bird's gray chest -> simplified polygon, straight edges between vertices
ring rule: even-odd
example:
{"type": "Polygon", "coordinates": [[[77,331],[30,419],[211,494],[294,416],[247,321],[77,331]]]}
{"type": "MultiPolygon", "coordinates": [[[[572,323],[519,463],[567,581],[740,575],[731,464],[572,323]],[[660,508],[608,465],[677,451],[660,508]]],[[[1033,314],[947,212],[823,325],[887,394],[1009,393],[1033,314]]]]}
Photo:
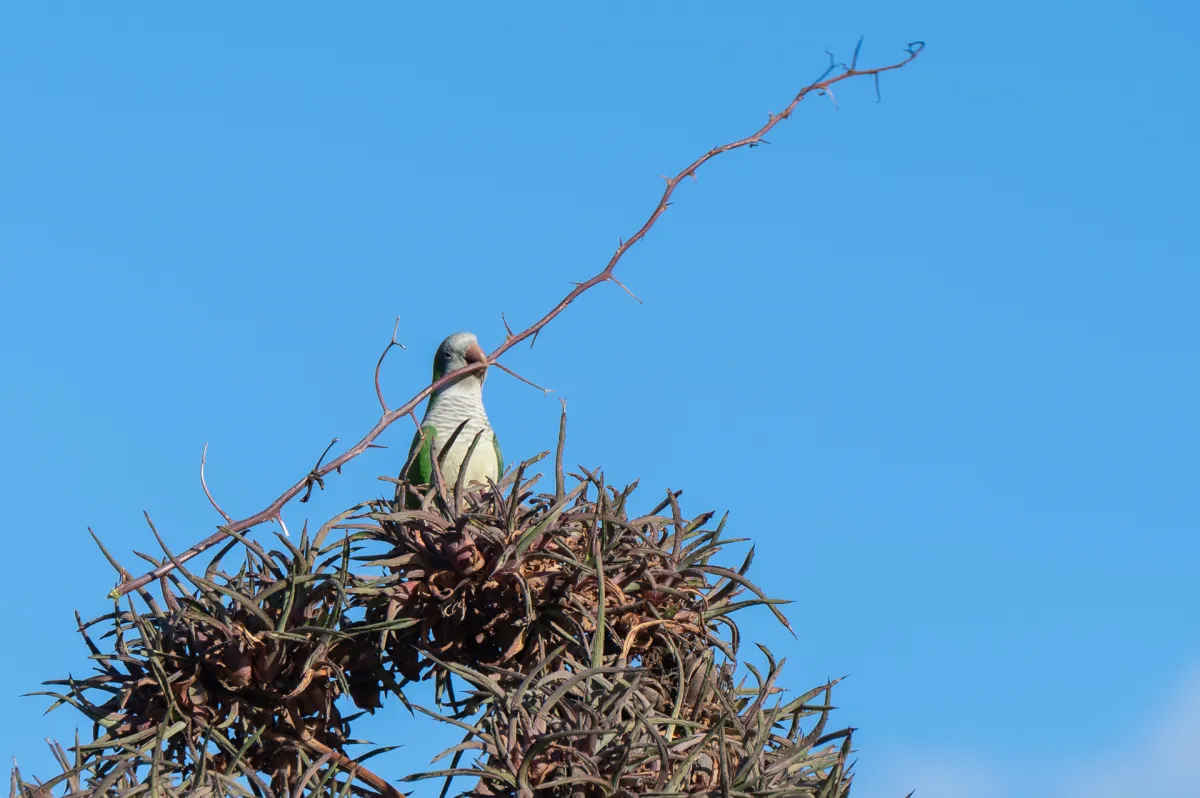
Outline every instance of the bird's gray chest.
{"type": "Polygon", "coordinates": [[[432,448],[433,455],[442,461],[444,475],[448,481],[453,482],[476,435],[483,431],[471,460],[472,464],[488,462],[487,458],[495,459],[492,440],[493,436],[480,396],[450,394],[442,397],[427,412],[424,423],[432,424],[437,431],[432,448]],[[443,459],[442,454],[450,438],[459,425],[464,425],[443,459]]]}

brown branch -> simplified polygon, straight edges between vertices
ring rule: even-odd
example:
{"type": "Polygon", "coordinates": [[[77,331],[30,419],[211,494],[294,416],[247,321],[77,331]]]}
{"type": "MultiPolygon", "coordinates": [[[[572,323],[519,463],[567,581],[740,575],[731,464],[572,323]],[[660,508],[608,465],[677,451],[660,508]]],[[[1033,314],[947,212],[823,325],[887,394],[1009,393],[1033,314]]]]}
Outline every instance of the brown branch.
{"type": "MultiPolygon", "coordinates": [[[[402,406],[385,412],[360,441],[324,466],[318,465],[305,477],[285,491],[267,507],[251,516],[223,527],[209,537],[177,555],[175,561],[182,563],[196,556],[226,538],[229,531],[241,532],[274,518],[287,503],[304,492],[303,502],[310,495],[314,484],[323,488],[323,478],[372,447],[374,441],[395,421],[414,412],[416,407],[433,392],[473,372],[483,370],[515,345],[527,339],[533,339],[583,293],[602,283],[617,282],[613,274],[616,266],[630,248],[643,239],[669,206],[673,195],[680,182],[689,177],[694,177],[697,170],[710,160],[726,152],[764,143],[764,136],[783,120],[788,119],[805,96],[814,91],[826,91],[831,85],[853,77],[872,76],[877,81],[881,73],[901,68],[915,59],[923,49],[925,43],[915,41],[906,48],[907,57],[887,66],[862,70],[856,69],[858,47],[851,65],[832,63],[822,76],[801,89],[781,112],[769,115],[768,121],[752,134],[742,139],[712,148],[672,177],[666,178],[666,186],[656,206],[641,227],[629,238],[622,241],[603,269],[588,280],[579,283],[543,316],[519,333],[508,332],[503,343],[487,356],[487,363],[474,363],[445,375],[439,380],[425,387],[402,406]],[[842,73],[831,76],[840,66],[842,73]]],[[[129,593],[173,570],[174,562],[166,562],[154,570],[136,579],[121,582],[110,594],[115,597],[129,593]]]]}

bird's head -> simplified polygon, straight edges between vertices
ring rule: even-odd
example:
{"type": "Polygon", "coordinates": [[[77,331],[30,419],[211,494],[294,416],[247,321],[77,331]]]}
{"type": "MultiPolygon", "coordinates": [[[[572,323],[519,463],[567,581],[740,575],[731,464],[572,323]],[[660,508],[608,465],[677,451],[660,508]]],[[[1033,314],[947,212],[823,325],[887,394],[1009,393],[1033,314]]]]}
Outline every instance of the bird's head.
{"type": "MultiPolygon", "coordinates": [[[[447,337],[439,346],[435,354],[433,365],[433,382],[437,381],[447,374],[472,364],[486,362],[486,356],[474,334],[469,332],[460,332],[447,337]]],[[[465,376],[463,381],[476,380],[481,385],[486,377],[486,368],[465,376]]]]}

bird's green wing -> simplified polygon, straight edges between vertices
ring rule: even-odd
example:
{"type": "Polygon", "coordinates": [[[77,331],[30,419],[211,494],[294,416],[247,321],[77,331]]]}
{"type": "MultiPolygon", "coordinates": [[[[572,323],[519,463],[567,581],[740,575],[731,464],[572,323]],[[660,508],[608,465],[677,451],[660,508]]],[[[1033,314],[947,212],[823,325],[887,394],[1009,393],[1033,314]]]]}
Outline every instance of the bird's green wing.
{"type": "Polygon", "coordinates": [[[432,484],[433,470],[432,447],[437,431],[432,424],[426,424],[415,434],[409,455],[411,457],[414,450],[418,450],[405,477],[411,484],[428,485],[432,484]]]}
{"type": "Polygon", "coordinates": [[[497,471],[498,479],[504,475],[504,462],[500,446],[493,430],[493,446],[496,456],[498,469],[497,471]]]}

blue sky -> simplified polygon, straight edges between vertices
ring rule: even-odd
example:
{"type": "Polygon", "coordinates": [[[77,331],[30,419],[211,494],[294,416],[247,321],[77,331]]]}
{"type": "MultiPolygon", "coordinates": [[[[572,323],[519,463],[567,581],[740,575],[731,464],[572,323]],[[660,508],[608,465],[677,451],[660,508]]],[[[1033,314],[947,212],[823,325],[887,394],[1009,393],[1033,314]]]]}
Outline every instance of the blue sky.
{"type": "MultiPolygon", "coordinates": [[[[682,487],[685,510],[730,509],[732,530],[756,540],[758,583],[789,599],[796,640],[758,617],[745,630],[787,659],[793,689],[846,673],[838,718],[860,728],[857,797],[995,795],[1058,796],[1111,794],[1144,765],[1165,797],[1200,793],[1200,773],[1159,743],[1200,740],[1200,726],[1180,711],[1200,698],[1200,641],[1195,635],[1200,419],[1195,64],[1200,12],[1184,2],[1018,3],[997,6],[944,2],[604,4],[258,4],[228,9],[56,3],[8,4],[0,12],[0,265],[0,369],[0,500],[7,516],[8,641],[0,661],[0,750],[30,772],[50,772],[41,738],[70,736],[76,717],[20,695],[49,677],[86,669],[70,613],[103,614],[113,576],[85,533],[89,525],[132,565],[132,549],[154,551],[143,508],[177,549],[209,534],[217,520],[197,482],[201,446],[209,442],[209,487],[236,517],[255,512],[307,470],[332,436],[355,441],[377,418],[371,371],[398,314],[407,351],[388,360],[384,388],[398,402],[425,384],[431,351],[446,334],[469,328],[491,349],[501,338],[500,311],[522,327],[599,268],[653,207],[662,179],[711,146],[749,133],[826,65],[825,47],[845,58],[864,33],[863,64],[891,62],[912,39],[929,43],[920,60],[884,78],[880,105],[868,80],[840,86],[839,109],[813,96],[761,146],[710,163],[618,271],[643,306],[610,285],[596,289],[506,362],[569,400],[569,461],[604,466],[611,482],[641,478],[647,501],[682,487]]],[[[487,405],[510,460],[552,446],[559,403],[497,372],[488,380],[487,405]]],[[[394,472],[411,430],[401,424],[311,504],[288,510],[289,525],[324,516],[380,490],[374,476],[394,472]]],[[[434,747],[419,723],[394,718],[371,733],[407,747],[378,760],[391,775],[422,767],[434,747]]]]}

